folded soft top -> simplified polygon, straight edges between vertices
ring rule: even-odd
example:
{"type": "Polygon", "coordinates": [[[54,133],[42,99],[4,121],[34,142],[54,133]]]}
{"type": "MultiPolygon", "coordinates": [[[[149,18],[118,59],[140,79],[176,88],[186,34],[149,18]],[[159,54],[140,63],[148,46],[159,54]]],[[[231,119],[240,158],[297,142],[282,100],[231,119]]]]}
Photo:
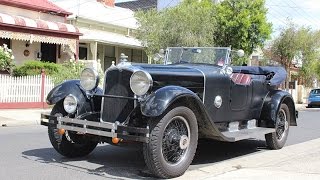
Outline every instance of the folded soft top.
{"type": "Polygon", "coordinates": [[[282,67],[266,66],[233,66],[233,72],[236,73],[252,74],[257,75],[265,75],[267,76],[271,74],[274,74],[270,80],[270,85],[274,86],[275,85],[279,85],[283,82],[285,81],[287,74],[286,70],[282,67]]]}

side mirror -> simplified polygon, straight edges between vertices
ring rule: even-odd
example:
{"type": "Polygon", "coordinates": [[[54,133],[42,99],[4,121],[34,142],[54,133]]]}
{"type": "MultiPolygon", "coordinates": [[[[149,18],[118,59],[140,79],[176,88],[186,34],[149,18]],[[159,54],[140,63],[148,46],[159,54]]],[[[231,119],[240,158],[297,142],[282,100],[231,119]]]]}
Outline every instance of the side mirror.
{"type": "Polygon", "coordinates": [[[238,51],[236,52],[238,57],[243,57],[245,53],[244,52],[241,48],[240,50],[236,50],[238,51]]]}

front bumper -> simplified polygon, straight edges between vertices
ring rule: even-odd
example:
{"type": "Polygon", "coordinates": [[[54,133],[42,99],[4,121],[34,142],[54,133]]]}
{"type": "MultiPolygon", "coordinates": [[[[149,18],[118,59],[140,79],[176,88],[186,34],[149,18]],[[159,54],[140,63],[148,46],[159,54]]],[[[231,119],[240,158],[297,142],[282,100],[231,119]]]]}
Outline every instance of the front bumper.
{"type": "Polygon", "coordinates": [[[65,129],[65,130],[78,132],[86,134],[90,134],[100,136],[114,138],[118,138],[130,141],[135,141],[149,143],[149,127],[145,128],[131,127],[117,123],[103,122],[97,122],[73,118],[63,117],[59,117],[47,114],[41,114],[41,125],[48,126],[53,126],[59,129],[65,129]]]}

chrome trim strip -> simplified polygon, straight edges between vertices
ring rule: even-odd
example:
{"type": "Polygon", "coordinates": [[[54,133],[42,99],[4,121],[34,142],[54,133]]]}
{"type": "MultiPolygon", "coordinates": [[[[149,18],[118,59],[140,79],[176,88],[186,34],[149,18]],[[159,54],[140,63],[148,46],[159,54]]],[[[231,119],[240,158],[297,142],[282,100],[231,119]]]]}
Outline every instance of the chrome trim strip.
{"type": "Polygon", "coordinates": [[[203,87],[204,85],[203,96],[203,100],[202,98],[203,104],[205,102],[205,98],[206,88],[206,78],[205,73],[201,70],[195,67],[192,67],[192,68],[197,70],[202,73],[202,74],[204,78],[204,83],[203,87]]]}

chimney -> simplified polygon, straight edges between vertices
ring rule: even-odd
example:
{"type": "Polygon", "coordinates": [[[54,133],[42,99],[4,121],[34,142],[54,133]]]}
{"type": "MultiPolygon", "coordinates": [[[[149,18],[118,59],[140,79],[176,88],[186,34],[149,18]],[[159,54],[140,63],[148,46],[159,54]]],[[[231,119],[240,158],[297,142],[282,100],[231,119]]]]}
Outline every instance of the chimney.
{"type": "Polygon", "coordinates": [[[97,1],[102,3],[107,6],[112,7],[116,6],[115,5],[115,0],[97,0],[97,1]]]}

